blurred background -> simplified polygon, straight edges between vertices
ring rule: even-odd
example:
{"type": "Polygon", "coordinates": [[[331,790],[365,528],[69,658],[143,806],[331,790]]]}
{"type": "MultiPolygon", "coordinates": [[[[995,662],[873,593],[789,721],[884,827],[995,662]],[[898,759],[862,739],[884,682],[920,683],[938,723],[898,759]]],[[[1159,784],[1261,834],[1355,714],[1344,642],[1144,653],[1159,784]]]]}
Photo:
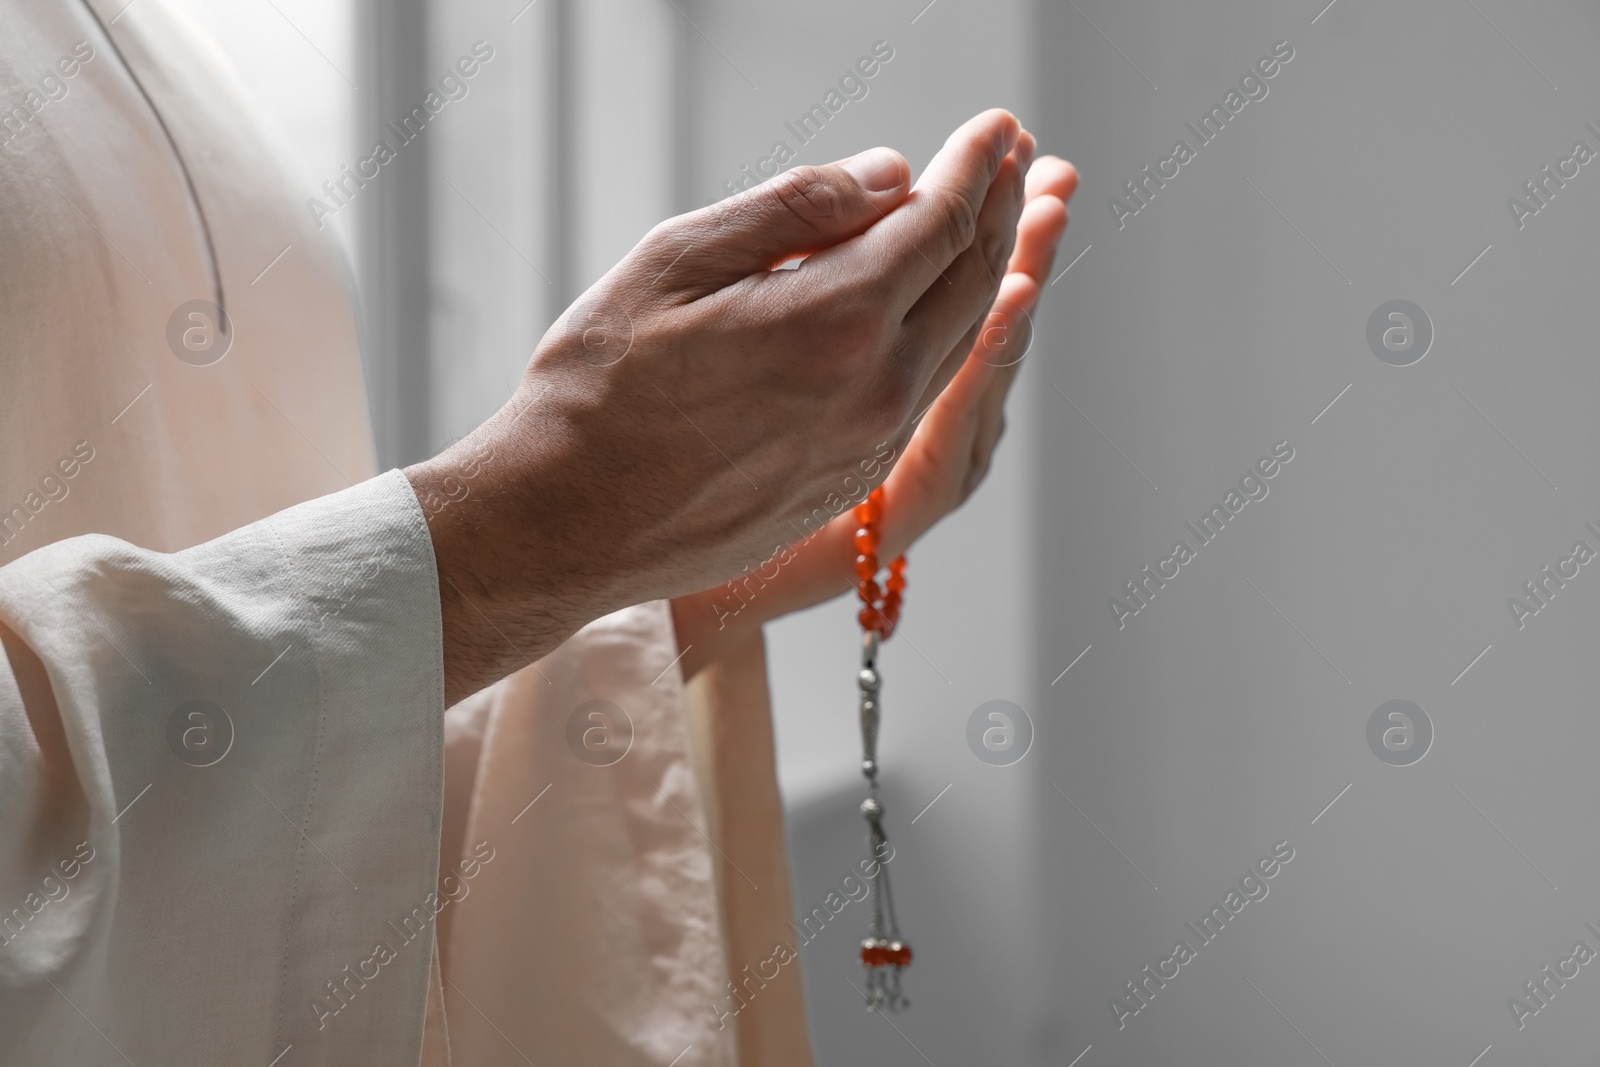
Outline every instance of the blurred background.
{"type": "MultiPolygon", "coordinates": [[[[985,106],[1006,106],[1082,172],[1082,184],[990,480],[914,551],[903,634],[886,649],[884,765],[901,924],[916,951],[906,1014],[864,1013],[854,948],[867,920],[848,909],[803,951],[812,1030],[820,1064],[1561,1064],[1592,1060],[1600,982],[1585,953],[1600,950],[1596,699],[1600,580],[1586,578],[1575,543],[1600,551],[1596,248],[1600,138],[1600,10],[1578,0],[1308,0],[823,1],[807,5],[681,0],[186,0],[234,59],[314,197],[480,40],[494,58],[363,197],[329,220],[359,279],[372,412],[385,468],[432,454],[500,406],[548,323],[660,219],[719,199],[783,141],[799,162],[825,162],[888,143],[921,168],[956,124],[985,106]],[[795,127],[868,54],[880,69],[803,141],[795,127]]],[[[810,913],[861,854],[853,609],[843,599],[771,626],[768,635],[797,909],[810,913]]]]}

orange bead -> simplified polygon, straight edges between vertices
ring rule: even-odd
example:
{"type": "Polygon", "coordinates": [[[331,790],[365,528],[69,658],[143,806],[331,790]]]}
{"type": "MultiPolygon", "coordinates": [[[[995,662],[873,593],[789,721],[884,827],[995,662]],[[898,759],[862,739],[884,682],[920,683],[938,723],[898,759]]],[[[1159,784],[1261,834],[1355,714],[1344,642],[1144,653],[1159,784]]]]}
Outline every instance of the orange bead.
{"type": "Polygon", "coordinates": [[[911,963],[912,953],[909,945],[899,941],[889,942],[883,951],[888,963],[898,968],[908,967],[911,963]]]}
{"type": "Polygon", "coordinates": [[[865,579],[857,584],[857,593],[860,599],[869,606],[874,605],[882,594],[878,584],[871,579],[865,579]]]}
{"type": "Polygon", "coordinates": [[[881,520],[882,514],[882,504],[880,495],[875,492],[854,508],[855,518],[863,525],[873,524],[881,520]]]}
{"type": "Polygon", "coordinates": [[[865,526],[858,529],[854,535],[854,543],[858,552],[864,555],[869,554],[875,554],[880,538],[878,531],[874,528],[865,526]]]}
{"type": "Polygon", "coordinates": [[[889,564],[891,571],[898,573],[903,572],[907,564],[907,560],[906,555],[902,554],[889,564]]]}
{"type": "Polygon", "coordinates": [[[863,630],[877,630],[883,618],[877,607],[867,606],[860,610],[858,614],[858,620],[863,630]]]}
{"type": "Polygon", "coordinates": [[[870,968],[888,965],[890,961],[890,951],[888,945],[878,940],[869,939],[861,943],[861,957],[863,965],[870,968]]]}
{"type": "Polygon", "coordinates": [[[874,578],[879,569],[878,563],[875,554],[865,554],[856,556],[854,568],[859,579],[864,580],[874,578]]]}
{"type": "Polygon", "coordinates": [[[906,587],[906,582],[903,573],[891,570],[888,578],[885,583],[885,588],[890,592],[898,592],[903,591],[906,587]]]}

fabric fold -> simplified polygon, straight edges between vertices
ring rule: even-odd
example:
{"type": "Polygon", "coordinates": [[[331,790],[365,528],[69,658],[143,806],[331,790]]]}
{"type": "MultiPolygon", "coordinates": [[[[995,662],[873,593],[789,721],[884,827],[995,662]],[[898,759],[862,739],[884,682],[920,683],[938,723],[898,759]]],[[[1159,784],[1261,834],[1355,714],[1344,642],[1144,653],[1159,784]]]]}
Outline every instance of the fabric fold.
{"type": "Polygon", "coordinates": [[[432,951],[443,766],[443,688],[437,579],[426,524],[404,475],[392,473],[275,515],[182,553],[156,554],[98,534],[57,542],[0,569],[0,612],[9,669],[0,673],[1,793],[28,808],[0,825],[0,906],[12,920],[0,949],[0,1061],[39,1064],[99,1062],[114,1048],[137,1063],[168,1061],[177,1049],[196,1062],[270,1062],[292,1044],[297,1064],[419,1061],[432,951]],[[76,857],[80,869],[69,883],[60,864],[76,857]],[[60,898],[31,913],[38,896],[60,898]]]}
{"type": "Polygon", "coordinates": [[[696,784],[669,604],[656,602],[625,609],[587,625],[553,653],[495,687],[488,708],[452,708],[451,745],[478,746],[469,789],[452,780],[451,795],[471,794],[463,848],[491,848],[495,855],[443,927],[447,1012],[453,1061],[483,1065],[574,1062],[689,1067],[736,1064],[734,1041],[719,1038],[712,1006],[725,992],[724,944],[714,854],[696,784]],[[487,711],[480,743],[469,720],[487,711]]]}

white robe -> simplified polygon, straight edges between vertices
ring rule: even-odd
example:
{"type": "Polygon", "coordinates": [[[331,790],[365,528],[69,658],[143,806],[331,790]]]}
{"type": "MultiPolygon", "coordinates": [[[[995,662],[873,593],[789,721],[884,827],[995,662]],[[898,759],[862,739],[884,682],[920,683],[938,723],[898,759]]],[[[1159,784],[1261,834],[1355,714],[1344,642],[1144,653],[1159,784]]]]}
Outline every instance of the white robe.
{"type": "Polygon", "coordinates": [[[0,0],[0,678],[0,1064],[274,1064],[658,1064],[809,1063],[796,964],[731,1000],[727,976],[770,957],[791,913],[759,640],[683,687],[667,604],[644,604],[593,623],[543,662],[444,713],[437,580],[423,513],[402,475],[374,473],[345,269],[291,188],[214,49],[157,0],[41,0],[0,0]],[[610,768],[584,764],[568,745],[570,716],[596,698],[622,705],[633,721],[633,749],[610,768]],[[167,341],[174,309],[196,299],[225,305],[234,330],[228,355],[205,367],[178,359],[167,341]]]}

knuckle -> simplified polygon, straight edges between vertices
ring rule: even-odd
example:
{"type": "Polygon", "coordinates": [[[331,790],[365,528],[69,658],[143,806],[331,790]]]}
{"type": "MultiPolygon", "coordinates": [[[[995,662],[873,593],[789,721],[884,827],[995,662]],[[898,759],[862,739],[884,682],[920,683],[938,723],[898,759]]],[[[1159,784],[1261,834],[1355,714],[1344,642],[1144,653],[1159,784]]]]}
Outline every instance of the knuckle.
{"type": "Polygon", "coordinates": [[[998,287],[1005,273],[1010,254],[1010,241],[1005,233],[989,233],[982,236],[978,244],[979,260],[984,280],[992,287],[998,287]]]}
{"type": "Polygon", "coordinates": [[[654,225],[637,244],[629,257],[638,260],[647,277],[654,277],[681,251],[685,241],[685,225],[679,217],[665,220],[654,225]]]}
{"type": "Polygon", "coordinates": [[[968,199],[959,193],[948,189],[941,189],[935,194],[932,210],[936,213],[940,237],[952,253],[958,253],[970,247],[976,234],[977,226],[977,213],[968,199]]]}
{"type": "Polygon", "coordinates": [[[882,303],[870,290],[860,287],[829,292],[815,307],[814,320],[820,334],[832,344],[848,350],[854,358],[882,359],[892,342],[894,331],[882,303]]]}
{"type": "Polygon", "coordinates": [[[841,209],[842,194],[837,184],[822,169],[812,166],[802,166],[791,169],[772,181],[767,187],[767,197],[786,212],[810,228],[820,231],[825,223],[838,215],[841,209]]]}
{"type": "Polygon", "coordinates": [[[678,216],[660,221],[653,226],[639,242],[638,249],[647,254],[658,252],[673,241],[686,226],[685,216],[678,216]]]}

